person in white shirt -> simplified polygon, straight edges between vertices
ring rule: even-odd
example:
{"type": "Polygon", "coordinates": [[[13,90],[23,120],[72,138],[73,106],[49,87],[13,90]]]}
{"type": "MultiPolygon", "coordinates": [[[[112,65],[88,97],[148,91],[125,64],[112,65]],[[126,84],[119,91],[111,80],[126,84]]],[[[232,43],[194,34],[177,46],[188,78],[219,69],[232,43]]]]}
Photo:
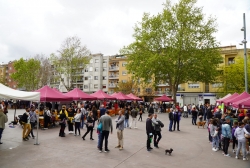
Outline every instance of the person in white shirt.
{"type": "Polygon", "coordinates": [[[183,107],[184,115],[183,116],[184,118],[188,118],[188,109],[186,105],[186,103],[183,107]]]}
{"type": "Polygon", "coordinates": [[[75,125],[75,137],[77,134],[77,129],[79,133],[79,137],[81,135],[80,132],[81,117],[82,113],[81,115],[81,109],[78,108],[76,111],[77,112],[75,116],[74,115],[75,125]]]}

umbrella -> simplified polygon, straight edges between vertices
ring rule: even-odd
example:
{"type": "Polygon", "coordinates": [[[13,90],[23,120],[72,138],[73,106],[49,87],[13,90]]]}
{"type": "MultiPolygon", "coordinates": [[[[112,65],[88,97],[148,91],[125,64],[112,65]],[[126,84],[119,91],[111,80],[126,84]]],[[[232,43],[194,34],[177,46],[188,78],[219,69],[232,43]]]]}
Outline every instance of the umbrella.
{"type": "Polygon", "coordinates": [[[167,102],[172,101],[174,100],[168,97],[164,94],[164,95],[160,97],[155,99],[156,101],[160,101],[167,102]]]}
{"type": "Polygon", "coordinates": [[[131,97],[133,100],[140,101],[144,100],[136,96],[131,93],[125,96],[131,97]]]}

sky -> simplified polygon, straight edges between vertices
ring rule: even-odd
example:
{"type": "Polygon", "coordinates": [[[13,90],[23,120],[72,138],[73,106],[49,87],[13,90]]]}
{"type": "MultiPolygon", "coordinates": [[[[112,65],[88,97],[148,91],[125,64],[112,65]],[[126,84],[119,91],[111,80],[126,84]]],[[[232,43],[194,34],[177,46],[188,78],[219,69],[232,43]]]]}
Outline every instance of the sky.
{"type": "MultiPolygon", "coordinates": [[[[166,0],[0,0],[0,64],[7,63],[16,59],[33,57],[38,54],[43,54],[48,57],[51,53],[55,53],[59,50],[62,43],[67,37],[77,36],[81,39],[82,45],[86,45],[92,54],[101,53],[105,56],[119,54],[119,50],[123,47],[133,42],[133,29],[136,23],[141,21],[143,13],[149,13],[153,15],[161,12],[163,8],[163,4],[166,0]]],[[[243,13],[246,13],[246,24],[247,40],[249,40],[250,28],[250,0],[198,0],[197,6],[203,7],[203,13],[207,16],[217,17],[218,31],[215,35],[221,46],[237,45],[237,48],[244,48],[238,44],[243,40],[243,32],[239,30],[243,27],[243,13]]],[[[179,0],[172,0],[173,4],[179,0]]]]}

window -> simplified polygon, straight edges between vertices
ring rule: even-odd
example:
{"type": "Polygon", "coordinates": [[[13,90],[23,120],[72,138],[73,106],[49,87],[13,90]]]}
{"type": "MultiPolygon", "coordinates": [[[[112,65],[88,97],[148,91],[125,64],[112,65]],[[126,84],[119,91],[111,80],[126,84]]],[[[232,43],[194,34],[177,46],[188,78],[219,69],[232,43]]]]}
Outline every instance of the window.
{"type": "Polygon", "coordinates": [[[98,76],[94,76],[94,80],[98,80],[98,76]]]}
{"type": "Polygon", "coordinates": [[[122,67],[125,67],[127,64],[127,62],[122,62],[122,67]]]}
{"type": "Polygon", "coordinates": [[[9,70],[12,70],[12,67],[9,67],[9,70]]]}
{"type": "Polygon", "coordinates": [[[234,58],[236,57],[231,57],[233,58],[228,58],[228,65],[234,64],[235,62],[234,58]]]}
{"type": "Polygon", "coordinates": [[[91,79],[92,79],[92,78],[91,74],[88,78],[91,79]]]}
{"type": "Polygon", "coordinates": [[[90,59],[90,63],[93,63],[93,59],[90,59]]]}
{"type": "Polygon", "coordinates": [[[11,79],[7,80],[10,82],[11,82],[11,79]]]}
{"type": "Polygon", "coordinates": [[[137,89],[138,93],[140,93],[140,88],[137,89]]]}
{"type": "Polygon", "coordinates": [[[89,67],[89,70],[90,72],[93,71],[93,67],[89,67]]]}
{"type": "Polygon", "coordinates": [[[125,83],[127,82],[127,80],[123,80],[120,82],[125,83]]]}
{"type": "Polygon", "coordinates": [[[84,80],[88,80],[88,77],[85,77],[84,80]]]}
{"type": "Polygon", "coordinates": [[[103,84],[102,88],[104,88],[102,89],[106,88],[106,84],[103,84]]]}
{"type": "Polygon", "coordinates": [[[188,83],[188,88],[200,88],[200,84],[198,83],[188,83]]]}
{"type": "Polygon", "coordinates": [[[151,93],[152,91],[152,89],[150,88],[146,88],[146,93],[151,93]]]}
{"type": "Polygon", "coordinates": [[[107,59],[103,59],[103,63],[107,63],[107,59]]]}
{"type": "Polygon", "coordinates": [[[88,89],[88,85],[84,85],[84,89],[88,89]]]}
{"type": "Polygon", "coordinates": [[[97,66],[95,69],[95,72],[98,72],[99,70],[99,68],[97,66]]]}
{"type": "Polygon", "coordinates": [[[222,83],[213,83],[212,86],[214,88],[218,88],[222,87],[222,83]]]}
{"type": "Polygon", "coordinates": [[[95,63],[99,63],[99,59],[95,59],[95,63]]]}
{"type": "Polygon", "coordinates": [[[13,85],[14,88],[16,88],[16,85],[13,85]]]}
{"type": "Polygon", "coordinates": [[[88,72],[88,69],[86,67],[85,72],[88,72]]]}
{"type": "Polygon", "coordinates": [[[103,68],[103,71],[107,71],[107,68],[103,68]]]}
{"type": "Polygon", "coordinates": [[[94,89],[98,89],[98,84],[94,84],[94,89]]]}
{"type": "Polygon", "coordinates": [[[122,75],[127,75],[127,71],[122,71],[122,75]]]}
{"type": "Polygon", "coordinates": [[[106,80],[108,78],[105,76],[103,76],[103,80],[106,80]]]}

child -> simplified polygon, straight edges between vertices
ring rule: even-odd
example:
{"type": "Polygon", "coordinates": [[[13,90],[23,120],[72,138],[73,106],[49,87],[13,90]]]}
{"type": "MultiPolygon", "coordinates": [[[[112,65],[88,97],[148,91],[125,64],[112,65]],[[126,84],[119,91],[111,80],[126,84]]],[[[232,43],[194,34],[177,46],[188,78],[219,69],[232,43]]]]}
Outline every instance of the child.
{"type": "Polygon", "coordinates": [[[238,146],[236,154],[236,157],[234,158],[238,159],[238,155],[240,151],[240,148],[242,148],[243,156],[243,160],[248,160],[248,158],[246,158],[246,139],[244,135],[245,133],[248,134],[249,134],[244,127],[244,123],[243,122],[239,122],[239,127],[237,128],[236,129],[234,133],[235,136],[238,141],[238,146]]]}
{"type": "Polygon", "coordinates": [[[235,131],[238,127],[238,123],[236,120],[233,124],[232,133],[233,143],[232,147],[233,149],[233,153],[236,153],[235,149],[235,145],[239,143],[238,142],[235,136],[234,135],[235,131]]]}
{"type": "Polygon", "coordinates": [[[209,137],[208,135],[209,141],[209,143],[212,143],[212,138],[210,132],[210,125],[212,125],[212,123],[213,119],[210,119],[208,125],[208,129],[209,137]]]}
{"type": "Polygon", "coordinates": [[[217,151],[219,150],[219,142],[218,131],[217,124],[217,120],[213,119],[212,122],[212,124],[209,124],[209,126],[210,134],[212,138],[212,150],[216,152],[217,151]]]}

